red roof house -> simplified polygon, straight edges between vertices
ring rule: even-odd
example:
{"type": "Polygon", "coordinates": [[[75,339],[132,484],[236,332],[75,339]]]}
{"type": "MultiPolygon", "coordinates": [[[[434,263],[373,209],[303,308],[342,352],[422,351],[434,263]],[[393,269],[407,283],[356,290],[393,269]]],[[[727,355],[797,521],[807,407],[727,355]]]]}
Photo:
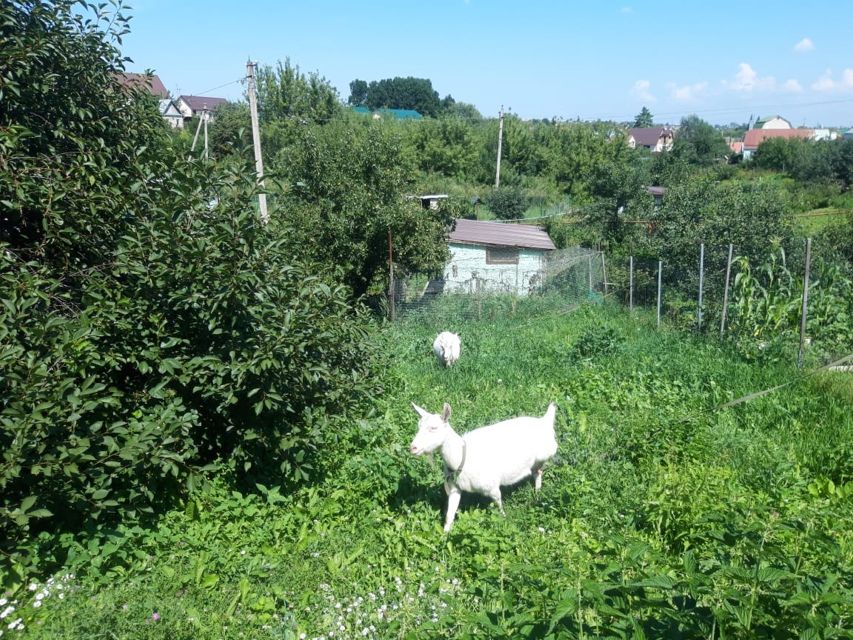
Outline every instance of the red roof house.
{"type": "Polygon", "coordinates": [[[151,94],[161,99],[165,99],[170,97],[168,91],[158,76],[154,74],[149,75],[136,73],[125,72],[117,74],[119,82],[126,87],[138,87],[147,89],[151,94]]]}
{"type": "Polygon", "coordinates": [[[743,155],[744,159],[748,159],[758,148],[761,143],[768,139],[774,138],[793,139],[812,139],[814,136],[814,130],[810,129],[750,129],[745,134],[743,142],[743,155]]]}

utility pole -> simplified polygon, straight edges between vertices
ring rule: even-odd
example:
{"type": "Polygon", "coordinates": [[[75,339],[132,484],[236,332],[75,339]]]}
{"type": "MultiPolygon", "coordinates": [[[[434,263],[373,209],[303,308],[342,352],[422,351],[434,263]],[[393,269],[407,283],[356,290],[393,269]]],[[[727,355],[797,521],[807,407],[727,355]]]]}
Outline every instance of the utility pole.
{"type": "Polygon", "coordinates": [[[499,132],[497,156],[496,170],[495,189],[499,188],[500,184],[500,171],[502,148],[502,138],[504,117],[503,110],[502,104],[499,114],[499,132]]]}
{"type": "MultiPolygon", "coordinates": [[[[259,186],[263,189],[264,185],[263,176],[263,163],[261,151],[261,145],[257,107],[257,102],[255,78],[255,64],[248,60],[247,65],[248,95],[250,104],[251,119],[254,151],[259,186]]],[[[269,216],[267,208],[266,194],[262,192],[259,195],[259,205],[261,222],[266,225],[269,221],[269,216]]]]}
{"type": "Polygon", "coordinates": [[[209,113],[206,104],[204,107],[202,114],[202,118],[204,121],[204,156],[205,160],[209,159],[208,136],[208,125],[209,113]]]}

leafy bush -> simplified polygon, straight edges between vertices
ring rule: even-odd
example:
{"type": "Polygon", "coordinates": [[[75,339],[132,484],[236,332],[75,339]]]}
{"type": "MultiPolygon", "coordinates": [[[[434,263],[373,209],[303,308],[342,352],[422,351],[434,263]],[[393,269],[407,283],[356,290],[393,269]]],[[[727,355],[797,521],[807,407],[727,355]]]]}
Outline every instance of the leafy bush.
{"type": "Polygon", "coordinates": [[[241,162],[216,166],[186,162],[168,143],[166,128],[149,97],[123,90],[115,78],[120,62],[105,33],[74,15],[72,2],[2,5],[5,18],[32,26],[20,32],[17,46],[34,48],[18,75],[2,67],[9,88],[22,87],[4,94],[3,118],[17,118],[0,130],[0,148],[13,148],[14,172],[0,177],[0,199],[10,222],[0,243],[0,413],[0,550],[3,567],[19,575],[43,556],[34,552],[33,539],[40,530],[101,529],[163,509],[184,493],[208,464],[222,459],[241,475],[270,476],[294,484],[312,473],[312,455],[327,437],[325,413],[345,411],[371,390],[372,351],[367,344],[367,319],[350,303],[351,293],[340,281],[341,273],[293,256],[286,248],[294,230],[285,222],[262,226],[255,209],[256,186],[252,169],[241,162]],[[57,135],[31,114],[52,101],[65,109],[57,135]],[[94,107],[93,103],[118,112],[116,123],[94,107]],[[145,134],[150,149],[136,136],[145,134]]]}
{"type": "Polygon", "coordinates": [[[492,191],[486,196],[485,201],[487,205],[496,218],[503,220],[509,220],[522,218],[527,208],[527,200],[522,190],[514,187],[500,187],[492,191]]]}
{"type": "Polygon", "coordinates": [[[591,358],[614,353],[622,339],[612,327],[602,325],[589,328],[581,335],[576,340],[572,346],[571,351],[572,356],[583,358],[591,358]]]}

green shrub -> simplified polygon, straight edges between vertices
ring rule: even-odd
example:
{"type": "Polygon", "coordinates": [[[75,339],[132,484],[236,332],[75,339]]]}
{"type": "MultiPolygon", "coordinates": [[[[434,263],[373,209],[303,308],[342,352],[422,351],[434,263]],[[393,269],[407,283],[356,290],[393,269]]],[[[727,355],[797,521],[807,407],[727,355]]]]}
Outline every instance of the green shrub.
{"type": "Polygon", "coordinates": [[[496,218],[503,220],[521,219],[528,206],[527,199],[523,192],[519,189],[514,187],[501,187],[492,191],[486,196],[485,201],[487,205],[496,218]]]}
{"type": "Polygon", "coordinates": [[[166,508],[192,485],[206,465],[221,460],[236,469],[239,477],[274,477],[285,484],[303,481],[312,473],[312,455],[327,436],[325,414],[344,412],[370,391],[374,356],[367,344],[367,319],[351,302],[340,273],[293,256],[285,247],[294,233],[289,221],[261,225],[255,206],[256,189],[253,171],[239,160],[233,165],[186,162],[168,143],[164,125],[149,97],[123,90],[114,77],[121,61],[99,26],[76,18],[72,2],[34,3],[2,7],[11,24],[30,22],[31,31],[16,32],[16,46],[34,49],[17,75],[0,68],[14,90],[4,94],[3,118],[16,118],[8,127],[0,127],[0,148],[14,149],[12,175],[0,171],[0,203],[9,221],[0,240],[0,520],[1,568],[20,574],[49,554],[34,553],[33,540],[39,531],[101,530],[166,508]],[[30,114],[55,101],[67,108],[60,135],[30,114]],[[109,113],[125,109],[129,116],[119,114],[112,124],[109,113]],[[148,150],[136,134],[148,136],[148,150]],[[88,107],[101,103],[106,113],[88,107]]]}

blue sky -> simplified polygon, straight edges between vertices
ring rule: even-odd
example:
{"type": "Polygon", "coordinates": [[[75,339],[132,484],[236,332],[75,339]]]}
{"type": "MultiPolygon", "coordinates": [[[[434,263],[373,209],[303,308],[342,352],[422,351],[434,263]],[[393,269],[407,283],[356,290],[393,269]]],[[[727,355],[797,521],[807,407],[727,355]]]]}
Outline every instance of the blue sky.
{"type": "Polygon", "coordinates": [[[350,2],[342,0],[260,1],[132,0],[132,33],[125,38],[123,52],[133,60],[128,70],[154,69],[173,93],[201,94],[240,99],[244,87],[238,83],[220,86],[243,77],[247,58],[269,65],[288,57],[304,71],[319,71],[347,99],[351,79],[370,80],[407,75],[430,78],[439,94],[474,104],[484,115],[496,115],[502,104],[524,118],[630,119],[646,104],[659,122],[675,122],[692,112],[714,123],[744,122],[752,115],[782,114],[796,125],[853,126],[853,0],[797,2],[784,0],[649,1],[567,0],[389,0],[350,2]]]}

